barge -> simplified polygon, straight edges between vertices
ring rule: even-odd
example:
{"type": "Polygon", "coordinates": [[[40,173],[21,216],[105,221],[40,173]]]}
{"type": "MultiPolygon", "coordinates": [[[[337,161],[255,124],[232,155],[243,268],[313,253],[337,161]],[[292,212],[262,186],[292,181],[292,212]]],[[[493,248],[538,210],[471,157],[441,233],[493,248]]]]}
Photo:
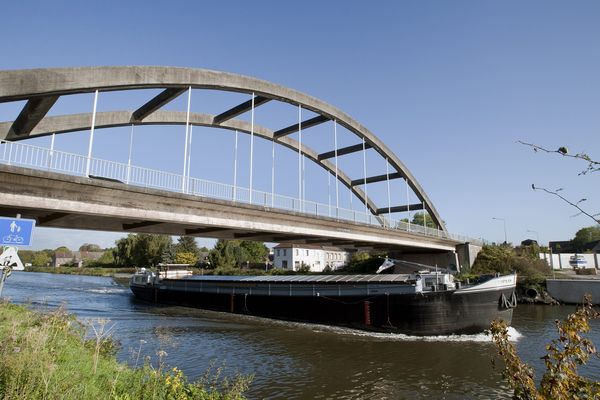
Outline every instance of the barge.
{"type": "Polygon", "coordinates": [[[501,319],[510,324],[516,301],[515,291],[516,275],[494,276],[484,282],[462,287],[453,281],[453,274],[435,271],[420,271],[409,274],[359,275],[288,275],[266,276],[196,276],[180,271],[165,271],[156,273],[142,268],[131,278],[130,287],[135,297],[150,302],[182,305],[269,318],[349,327],[364,330],[406,334],[419,336],[480,333],[489,328],[493,319],[501,319]]]}

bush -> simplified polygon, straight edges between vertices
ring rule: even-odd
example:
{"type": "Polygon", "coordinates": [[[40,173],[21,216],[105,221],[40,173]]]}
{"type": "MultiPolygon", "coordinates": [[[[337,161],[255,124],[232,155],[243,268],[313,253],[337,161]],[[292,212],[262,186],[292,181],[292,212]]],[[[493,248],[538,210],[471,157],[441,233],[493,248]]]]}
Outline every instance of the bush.
{"type": "Polygon", "coordinates": [[[265,272],[261,270],[245,268],[241,268],[229,267],[225,266],[223,267],[218,267],[211,271],[213,275],[220,275],[237,276],[242,275],[240,276],[259,275],[265,275],[265,272]]]}
{"type": "Polygon", "coordinates": [[[600,399],[600,382],[588,379],[578,374],[577,367],[586,363],[591,355],[598,355],[592,341],[581,335],[590,332],[589,320],[600,318],[599,313],[592,308],[590,296],[585,299],[585,305],[562,321],[555,321],[559,337],[546,346],[547,353],[543,358],[545,363],[546,371],[541,380],[539,390],[536,386],[532,367],[524,363],[518,356],[514,347],[508,340],[508,331],[506,325],[503,321],[494,321],[491,326],[491,333],[499,354],[505,364],[503,375],[514,391],[513,399],[537,399],[560,400],[583,399],[600,399]]]}
{"type": "MultiPolygon", "coordinates": [[[[165,352],[159,352],[159,365],[155,369],[149,362],[136,369],[118,363],[113,355],[114,343],[105,335],[85,339],[85,326],[61,310],[45,314],[33,312],[24,307],[0,302],[0,399],[105,399],[242,399],[244,391],[248,388],[251,378],[240,376],[231,381],[219,378],[219,374],[209,374],[197,382],[190,382],[178,368],[165,369],[160,357],[165,352]]],[[[106,333],[110,330],[95,330],[106,333]]]]}
{"type": "Polygon", "coordinates": [[[298,268],[296,272],[300,274],[306,274],[310,273],[310,266],[302,262],[300,266],[298,268]]]}
{"type": "Polygon", "coordinates": [[[525,252],[520,255],[511,247],[506,245],[489,245],[483,247],[476,259],[471,270],[471,274],[496,274],[494,273],[507,274],[516,272],[519,278],[520,283],[526,285],[543,285],[545,279],[549,272],[549,268],[545,261],[532,257],[530,252],[525,252]]]}
{"type": "Polygon", "coordinates": [[[348,265],[341,270],[345,273],[356,274],[371,274],[375,273],[382,264],[384,260],[382,258],[372,257],[370,256],[366,257],[362,256],[356,257],[353,256],[350,261],[348,265]]]}

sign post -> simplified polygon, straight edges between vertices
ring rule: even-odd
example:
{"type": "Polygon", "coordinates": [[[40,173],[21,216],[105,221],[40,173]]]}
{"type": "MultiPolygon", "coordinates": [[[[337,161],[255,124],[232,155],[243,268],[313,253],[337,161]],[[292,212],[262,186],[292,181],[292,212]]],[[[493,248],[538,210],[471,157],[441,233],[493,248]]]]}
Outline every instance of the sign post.
{"type": "Polygon", "coordinates": [[[35,225],[35,220],[18,218],[0,217],[0,242],[3,247],[0,257],[0,296],[1,296],[5,280],[10,274],[13,269],[18,270],[24,269],[22,264],[18,256],[16,246],[30,246],[33,229],[35,225]]]}

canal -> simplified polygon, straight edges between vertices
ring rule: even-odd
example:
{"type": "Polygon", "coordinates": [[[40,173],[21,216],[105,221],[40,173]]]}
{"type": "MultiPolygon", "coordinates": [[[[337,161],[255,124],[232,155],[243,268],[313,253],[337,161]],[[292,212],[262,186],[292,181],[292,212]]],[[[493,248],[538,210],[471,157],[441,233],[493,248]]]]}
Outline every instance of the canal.
{"type": "MultiPolygon", "coordinates": [[[[137,301],[126,286],[118,284],[111,278],[19,272],[14,272],[5,285],[4,295],[16,303],[30,304],[34,307],[52,309],[63,305],[81,320],[109,319],[114,327],[113,336],[120,344],[119,360],[133,364],[147,356],[156,361],[159,350],[166,352],[165,364],[179,367],[192,379],[202,376],[207,369],[223,367],[226,375],[253,374],[254,379],[247,396],[252,399],[290,399],[295,398],[334,399],[466,399],[511,398],[511,392],[491,364],[495,349],[485,334],[449,337],[421,338],[398,335],[366,333],[352,330],[276,321],[173,306],[157,306],[137,301]]],[[[563,318],[575,308],[568,306],[520,306],[515,311],[511,332],[521,357],[541,371],[545,344],[555,337],[554,320],[563,318]]],[[[586,376],[600,377],[600,359],[596,358],[583,370],[586,376]]],[[[591,338],[600,346],[600,321],[594,321],[591,338]]]]}

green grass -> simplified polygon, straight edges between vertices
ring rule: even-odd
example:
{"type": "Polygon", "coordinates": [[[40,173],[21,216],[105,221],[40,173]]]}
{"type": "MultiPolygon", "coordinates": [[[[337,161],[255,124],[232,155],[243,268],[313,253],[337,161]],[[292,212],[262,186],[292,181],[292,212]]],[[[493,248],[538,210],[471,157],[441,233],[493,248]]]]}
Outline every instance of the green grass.
{"type": "Polygon", "coordinates": [[[218,373],[206,376],[197,382],[190,382],[178,368],[166,369],[159,361],[159,367],[152,367],[148,362],[136,369],[118,362],[114,356],[115,345],[106,334],[109,330],[104,322],[97,322],[93,328],[98,334],[86,339],[84,326],[62,310],[46,313],[32,311],[25,307],[2,302],[0,306],[0,399],[181,399],[243,399],[243,393],[248,387],[251,377],[238,377],[231,381],[221,379],[218,373]]]}

